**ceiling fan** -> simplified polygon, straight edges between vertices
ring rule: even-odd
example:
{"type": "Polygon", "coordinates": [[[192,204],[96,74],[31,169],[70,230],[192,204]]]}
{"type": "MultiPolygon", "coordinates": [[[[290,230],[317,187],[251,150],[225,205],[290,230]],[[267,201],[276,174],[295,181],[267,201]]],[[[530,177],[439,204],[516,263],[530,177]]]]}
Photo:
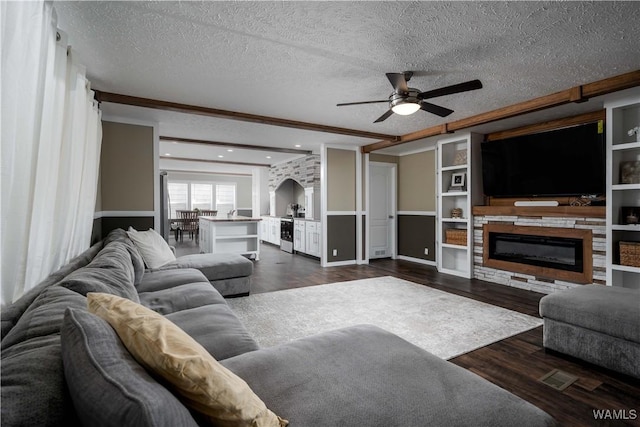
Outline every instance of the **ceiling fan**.
{"type": "Polygon", "coordinates": [[[482,84],[478,79],[474,80],[423,92],[417,89],[408,87],[407,83],[414,74],[410,71],[406,71],[401,73],[385,73],[394,89],[388,99],[384,100],[344,103],[337,104],[337,106],[342,106],[389,102],[389,110],[373,122],[375,123],[382,122],[394,113],[402,115],[409,115],[414,113],[420,109],[437,115],[441,117],[445,117],[452,113],[453,110],[423,101],[426,99],[468,91],[482,88],[482,84]]]}

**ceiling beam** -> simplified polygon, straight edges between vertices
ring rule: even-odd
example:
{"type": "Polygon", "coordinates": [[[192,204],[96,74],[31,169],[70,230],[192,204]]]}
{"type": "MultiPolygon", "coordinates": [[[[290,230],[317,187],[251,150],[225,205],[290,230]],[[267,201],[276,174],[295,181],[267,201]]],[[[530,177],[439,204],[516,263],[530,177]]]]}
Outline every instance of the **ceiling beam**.
{"type": "Polygon", "coordinates": [[[176,173],[202,174],[220,176],[218,175],[230,176],[234,176],[251,177],[252,174],[243,173],[223,172],[211,172],[199,170],[174,169],[170,168],[163,168],[164,171],[176,173]]]}
{"type": "Polygon", "coordinates": [[[137,97],[100,91],[95,89],[95,99],[101,102],[107,102],[181,113],[228,119],[267,125],[336,134],[373,139],[398,140],[399,136],[364,131],[304,122],[272,117],[218,109],[171,102],[137,97]]]}
{"type": "Polygon", "coordinates": [[[251,163],[245,162],[221,161],[214,160],[200,159],[188,158],[168,156],[160,156],[160,159],[171,160],[175,160],[182,161],[211,163],[227,165],[236,165],[249,166],[266,167],[270,167],[270,164],[251,163]]]}
{"type": "Polygon", "coordinates": [[[369,153],[376,150],[382,149],[425,138],[493,122],[563,105],[573,102],[583,102],[592,97],[600,96],[630,88],[640,86],[640,69],[631,72],[579,86],[491,111],[466,118],[403,135],[397,141],[385,140],[370,144],[361,147],[361,153],[369,153]]]}
{"type": "Polygon", "coordinates": [[[508,130],[491,133],[485,136],[485,141],[490,141],[499,140],[538,133],[567,127],[581,125],[606,120],[606,110],[598,110],[593,112],[592,112],[570,117],[538,123],[508,130]]]}
{"type": "Polygon", "coordinates": [[[314,152],[310,150],[293,149],[273,147],[269,147],[254,145],[248,145],[237,143],[223,142],[215,141],[173,137],[167,136],[160,136],[160,141],[167,141],[192,144],[200,144],[248,150],[252,150],[270,152],[285,153],[305,155],[309,155],[314,152]]]}

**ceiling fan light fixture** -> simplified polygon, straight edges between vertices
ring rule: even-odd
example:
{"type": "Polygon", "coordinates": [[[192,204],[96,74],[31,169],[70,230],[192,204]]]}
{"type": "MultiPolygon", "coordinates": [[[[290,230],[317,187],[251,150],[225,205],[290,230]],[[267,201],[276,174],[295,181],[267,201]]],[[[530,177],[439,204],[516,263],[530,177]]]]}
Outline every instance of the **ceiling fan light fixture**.
{"type": "Polygon", "coordinates": [[[420,105],[418,103],[410,102],[400,102],[392,106],[392,111],[397,114],[402,115],[410,115],[416,112],[420,109],[420,105]]]}

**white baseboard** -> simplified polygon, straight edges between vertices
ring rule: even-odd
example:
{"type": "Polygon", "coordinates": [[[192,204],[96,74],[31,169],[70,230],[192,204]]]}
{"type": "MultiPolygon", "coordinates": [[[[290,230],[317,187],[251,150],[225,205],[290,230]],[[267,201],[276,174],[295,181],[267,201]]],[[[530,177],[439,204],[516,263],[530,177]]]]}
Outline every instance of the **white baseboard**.
{"type": "Polygon", "coordinates": [[[324,267],[331,267],[340,266],[353,265],[357,263],[356,260],[347,260],[345,261],[340,261],[330,262],[326,262],[324,265],[324,267]]]}
{"type": "Polygon", "coordinates": [[[436,267],[436,263],[435,261],[431,261],[418,258],[410,257],[401,255],[397,255],[397,259],[413,262],[436,267]]]}

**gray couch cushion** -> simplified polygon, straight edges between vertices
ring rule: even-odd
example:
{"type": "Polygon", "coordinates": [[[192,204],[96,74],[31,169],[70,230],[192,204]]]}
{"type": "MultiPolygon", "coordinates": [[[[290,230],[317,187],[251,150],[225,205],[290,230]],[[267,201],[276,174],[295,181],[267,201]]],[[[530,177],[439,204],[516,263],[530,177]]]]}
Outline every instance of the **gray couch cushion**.
{"type": "Polygon", "coordinates": [[[599,332],[638,343],[640,343],[640,290],[612,286],[592,285],[586,285],[575,288],[553,293],[542,298],[540,302],[540,313],[542,317],[547,318],[599,332]]]}
{"type": "Polygon", "coordinates": [[[156,270],[163,270],[179,268],[194,268],[199,270],[206,276],[209,281],[249,276],[253,273],[253,263],[249,260],[241,255],[224,253],[214,254],[207,253],[205,254],[197,254],[181,256],[174,261],[160,267],[156,270]]]}
{"type": "Polygon", "coordinates": [[[128,236],[126,232],[122,229],[113,229],[104,240],[104,245],[106,245],[113,241],[123,242],[130,254],[135,276],[134,281],[135,285],[139,284],[144,275],[145,269],[144,261],[138,249],[128,236]]]}
{"type": "Polygon", "coordinates": [[[20,342],[36,337],[41,337],[54,334],[59,334],[60,332],[65,310],[69,307],[86,308],[87,304],[85,297],[71,290],[55,285],[42,292],[20,319],[14,328],[10,331],[2,342],[2,348],[5,349],[20,342]]]}
{"type": "Polygon", "coordinates": [[[73,272],[60,281],[59,285],[79,293],[85,296],[89,292],[97,292],[113,294],[139,302],[138,294],[134,285],[134,272],[130,255],[124,243],[120,242],[111,242],[102,249],[88,265],[73,272]]]}
{"type": "Polygon", "coordinates": [[[3,340],[5,336],[17,322],[25,311],[40,294],[45,289],[56,283],[75,270],[88,264],[93,258],[103,247],[102,241],[94,245],[81,254],[74,258],[68,263],[55,272],[51,274],[44,280],[27,292],[15,302],[9,306],[4,308],[0,311],[1,323],[2,324],[1,335],[3,340]]]}
{"type": "Polygon", "coordinates": [[[187,309],[195,308],[212,304],[226,304],[224,298],[207,282],[205,283],[195,283],[177,286],[172,288],[151,292],[140,293],[139,296],[141,304],[159,313],[164,315],[187,309]]]}
{"type": "Polygon", "coordinates": [[[224,297],[237,296],[242,296],[250,294],[251,282],[251,276],[244,276],[246,277],[241,277],[226,279],[215,280],[210,282],[213,287],[224,297]]]}
{"type": "Polygon", "coordinates": [[[466,426],[509,427],[546,426],[557,425],[549,415],[527,402],[468,371],[433,355],[392,334],[372,326],[358,326],[321,334],[227,359],[222,364],[244,379],[269,408],[290,421],[290,426],[303,427],[330,426],[351,427],[466,426]]]}
{"type": "Polygon", "coordinates": [[[198,270],[194,269],[171,269],[173,270],[155,271],[153,272],[147,271],[140,284],[135,287],[139,293],[157,291],[171,288],[177,286],[192,283],[207,283],[208,279],[198,270]]]}
{"type": "Polygon", "coordinates": [[[218,360],[224,359],[258,349],[258,345],[227,304],[215,304],[181,311],[165,316],[191,336],[218,360]]]}
{"type": "Polygon", "coordinates": [[[61,337],[64,371],[74,405],[83,424],[87,426],[163,426],[167,427],[184,426],[197,426],[189,411],[173,394],[151,377],[143,367],[138,364],[124,346],[113,329],[106,321],[86,311],[69,309],[65,314],[61,337]]]}
{"type": "Polygon", "coordinates": [[[75,411],[65,383],[60,347],[60,334],[34,338],[2,350],[1,385],[0,389],[1,413],[2,426],[74,426],[79,425],[75,411]]]}

